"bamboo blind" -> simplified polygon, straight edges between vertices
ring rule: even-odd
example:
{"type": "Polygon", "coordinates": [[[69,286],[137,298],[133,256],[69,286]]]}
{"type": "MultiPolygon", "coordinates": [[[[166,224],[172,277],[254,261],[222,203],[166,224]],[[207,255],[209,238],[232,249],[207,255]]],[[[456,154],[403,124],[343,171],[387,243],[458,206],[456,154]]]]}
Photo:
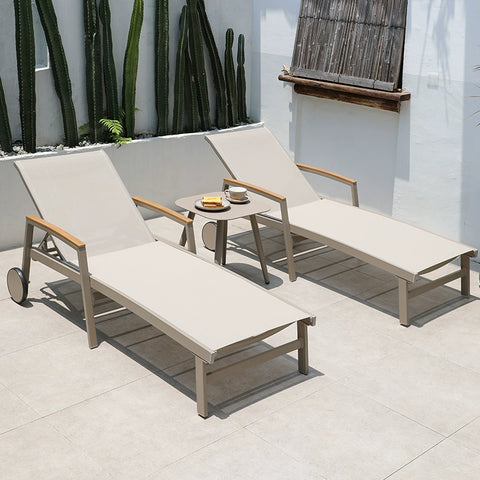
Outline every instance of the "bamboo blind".
{"type": "Polygon", "coordinates": [[[407,9],[407,0],[302,0],[290,73],[294,76],[310,78],[363,87],[392,91],[398,87],[402,63],[407,9]]]}

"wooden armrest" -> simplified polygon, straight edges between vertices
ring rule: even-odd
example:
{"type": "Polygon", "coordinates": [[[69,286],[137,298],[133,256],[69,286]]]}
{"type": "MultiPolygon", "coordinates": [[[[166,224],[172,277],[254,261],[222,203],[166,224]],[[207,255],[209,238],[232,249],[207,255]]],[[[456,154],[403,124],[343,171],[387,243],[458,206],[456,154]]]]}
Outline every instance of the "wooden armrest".
{"type": "Polygon", "coordinates": [[[192,219],[189,218],[179,213],[174,210],[151,201],[135,196],[132,199],[136,205],[161,213],[166,216],[173,220],[186,225],[192,223],[192,219]]]}
{"type": "Polygon", "coordinates": [[[296,163],[297,167],[301,170],[319,175],[345,184],[351,187],[352,200],[352,204],[357,207],[359,206],[357,185],[357,181],[336,173],[316,167],[304,164],[296,163]]]}
{"type": "Polygon", "coordinates": [[[75,249],[80,250],[85,249],[86,245],[85,243],[69,233],[55,225],[35,215],[28,215],[26,218],[27,223],[39,228],[51,235],[57,237],[75,249]]]}
{"type": "Polygon", "coordinates": [[[286,197],[263,188],[252,184],[235,179],[229,178],[224,178],[223,182],[224,186],[231,185],[243,186],[248,190],[276,201],[285,201],[286,197]]]}
{"type": "Polygon", "coordinates": [[[336,173],[316,167],[304,164],[296,163],[297,167],[301,170],[308,171],[308,172],[318,174],[325,177],[333,179],[346,184],[352,185],[357,183],[357,181],[336,173]]]}

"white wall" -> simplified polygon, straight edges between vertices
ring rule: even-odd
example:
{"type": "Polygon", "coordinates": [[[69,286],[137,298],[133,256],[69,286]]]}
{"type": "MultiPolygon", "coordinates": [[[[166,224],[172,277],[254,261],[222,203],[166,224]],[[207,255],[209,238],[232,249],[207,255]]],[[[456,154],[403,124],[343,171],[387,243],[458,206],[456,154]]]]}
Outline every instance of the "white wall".
{"type": "MultiPolygon", "coordinates": [[[[480,64],[480,30],[478,26],[480,3],[475,0],[409,0],[403,85],[412,95],[411,101],[403,103],[400,114],[328,100],[294,94],[293,87],[277,80],[282,64],[290,65],[300,0],[255,0],[254,5],[255,30],[253,38],[258,38],[257,62],[259,66],[260,90],[257,94],[260,119],[277,134],[285,147],[300,161],[335,170],[359,180],[360,203],[363,207],[385,213],[435,232],[475,246],[480,247],[480,217],[477,206],[480,202],[480,166],[478,162],[480,148],[480,115],[473,115],[480,108],[478,84],[480,80],[480,72],[474,72],[474,66],[480,64]]],[[[329,188],[317,182],[318,188],[338,197],[349,192],[329,188]]]]}

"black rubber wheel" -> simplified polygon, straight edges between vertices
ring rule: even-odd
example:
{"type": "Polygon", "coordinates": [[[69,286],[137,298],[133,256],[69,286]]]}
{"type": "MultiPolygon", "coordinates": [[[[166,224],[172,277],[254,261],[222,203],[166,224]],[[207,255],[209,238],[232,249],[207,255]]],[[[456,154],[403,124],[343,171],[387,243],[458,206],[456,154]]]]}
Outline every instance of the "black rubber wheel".
{"type": "Polygon", "coordinates": [[[7,286],[12,300],[19,304],[23,303],[26,299],[28,294],[28,282],[27,282],[23,272],[20,268],[14,267],[9,270],[7,274],[7,286]]]}
{"type": "Polygon", "coordinates": [[[215,221],[210,221],[205,224],[202,229],[202,240],[205,246],[208,250],[215,251],[216,239],[216,233],[217,225],[215,221]]]}

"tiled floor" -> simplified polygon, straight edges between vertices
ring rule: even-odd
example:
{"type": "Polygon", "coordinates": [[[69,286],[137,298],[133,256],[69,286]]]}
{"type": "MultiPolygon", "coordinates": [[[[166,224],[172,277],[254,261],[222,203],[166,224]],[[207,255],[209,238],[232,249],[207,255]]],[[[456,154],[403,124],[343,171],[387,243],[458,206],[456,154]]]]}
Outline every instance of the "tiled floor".
{"type": "MultiPolygon", "coordinates": [[[[33,264],[28,303],[23,308],[11,302],[4,281],[0,282],[0,476],[1,480],[42,479],[112,479],[117,480],[226,479],[429,480],[477,480],[480,476],[480,309],[477,264],[473,264],[471,298],[460,298],[457,281],[412,301],[412,312],[420,315],[409,329],[397,324],[396,279],[355,259],[304,241],[296,246],[299,277],[294,283],[288,281],[280,236],[274,230],[262,229],[271,283],[265,286],[246,222],[241,220],[231,223],[226,267],[248,277],[269,291],[317,315],[317,326],[310,329],[310,376],[298,375],[294,356],[287,355],[212,385],[209,394],[211,416],[206,421],[196,415],[193,363],[190,353],[138,318],[124,311],[108,313],[113,304],[102,300],[96,310],[108,312],[97,322],[101,343],[97,349],[89,350],[81,314],[80,288],[39,264],[33,264]]],[[[0,252],[0,278],[11,266],[20,265],[21,249],[0,252]]],[[[160,218],[149,222],[152,229],[175,241],[179,229],[160,218]]],[[[199,254],[212,261],[214,255],[199,244],[201,220],[195,224],[199,254]]],[[[264,350],[291,335],[285,332],[251,350],[264,350]]]]}

